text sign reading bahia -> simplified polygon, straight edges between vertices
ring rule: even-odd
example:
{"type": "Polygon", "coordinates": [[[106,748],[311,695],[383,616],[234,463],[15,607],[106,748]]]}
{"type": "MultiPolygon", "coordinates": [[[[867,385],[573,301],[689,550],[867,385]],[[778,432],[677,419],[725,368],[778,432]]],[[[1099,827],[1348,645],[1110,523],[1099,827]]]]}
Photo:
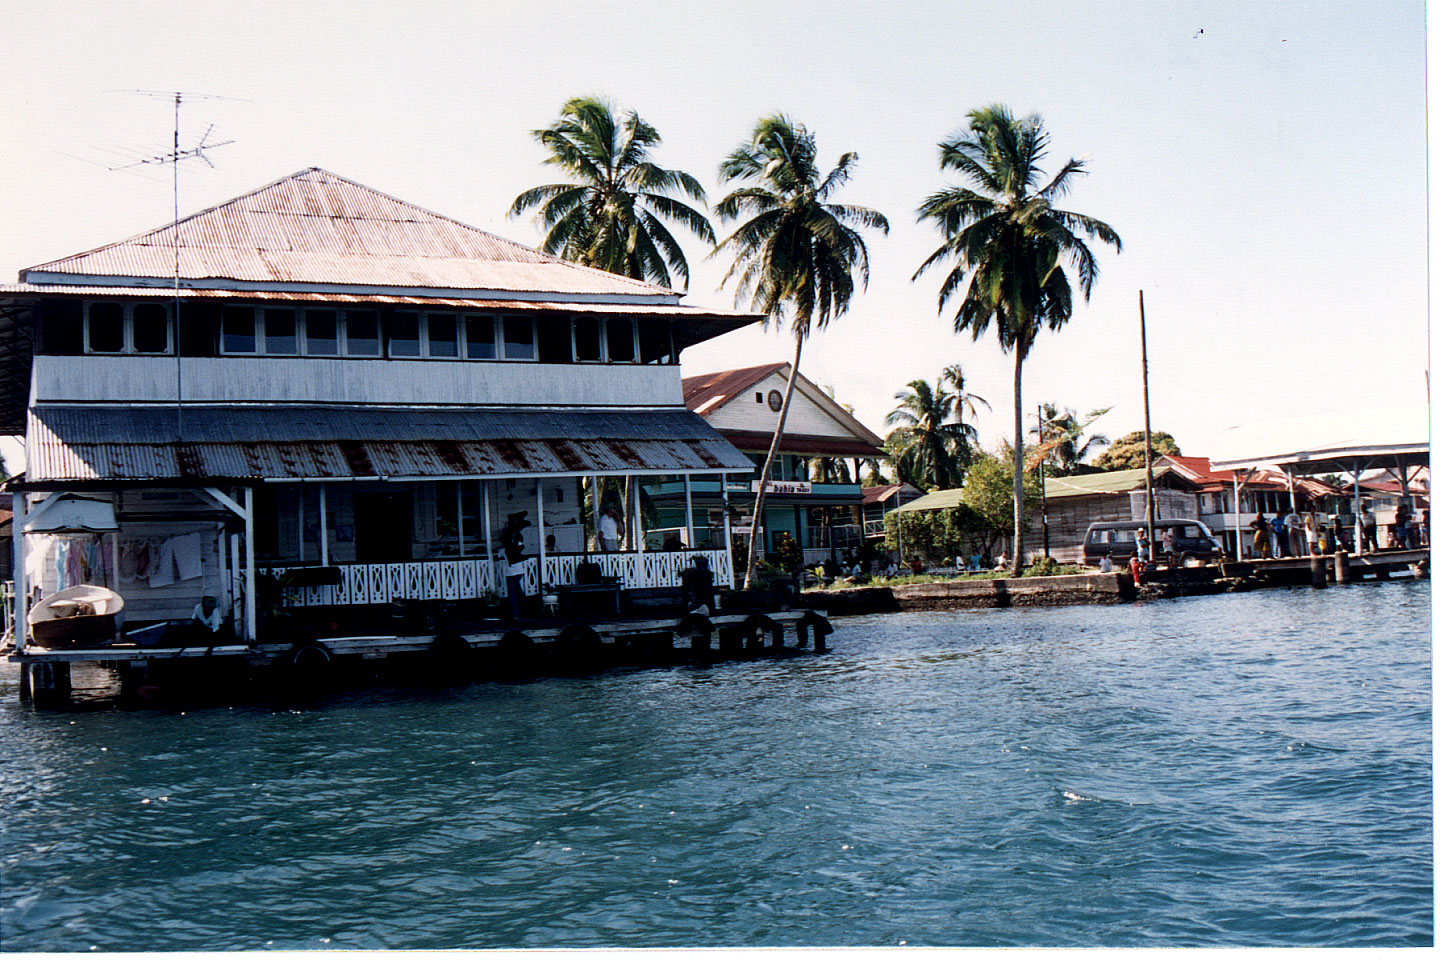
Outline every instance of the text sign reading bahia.
{"type": "MultiPolygon", "coordinates": [[[[810,494],[812,490],[812,483],[804,481],[780,481],[772,480],[766,482],[766,492],[770,494],[810,494]]],[[[751,481],[751,492],[759,493],[759,481],[751,481]]]]}

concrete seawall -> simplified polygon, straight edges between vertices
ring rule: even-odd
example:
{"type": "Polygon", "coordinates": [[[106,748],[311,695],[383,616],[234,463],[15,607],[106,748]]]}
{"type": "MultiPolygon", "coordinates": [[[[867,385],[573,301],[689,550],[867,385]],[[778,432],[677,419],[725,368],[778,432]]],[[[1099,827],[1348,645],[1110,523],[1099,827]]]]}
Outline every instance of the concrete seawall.
{"type": "Polygon", "coordinates": [[[1129,602],[1137,595],[1128,573],[1113,572],[1108,574],[1090,574],[1004,579],[975,579],[861,588],[831,591],[811,591],[803,595],[802,603],[824,607],[831,616],[911,610],[990,608],[1016,606],[1040,606],[1129,602]]]}

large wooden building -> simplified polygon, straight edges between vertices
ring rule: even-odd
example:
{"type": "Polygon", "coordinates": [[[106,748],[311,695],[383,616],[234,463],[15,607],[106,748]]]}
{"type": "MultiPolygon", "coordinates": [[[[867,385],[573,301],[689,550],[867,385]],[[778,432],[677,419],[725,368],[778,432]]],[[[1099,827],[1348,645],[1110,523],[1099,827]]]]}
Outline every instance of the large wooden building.
{"type": "MultiPolygon", "coordinates": [[[[673,585],[696,551],[648,551],[637,506],[641,481],[747,477],[754,465],[684,404],[678,361],[684,348],[760,319],[752,314],[689,308],[673,291],[568,263],[312,167],[161,229],[22,271],[18,283],[0,287],[0,416],[6,433],[25,436],[26,473],[14,482],[16,611],[21,624],[30,599],[79,582],[109,586],[123,595],[131,622],[187,616],[201,596],[216,596],[242,638],[257,636],[259,581],[267,574],[292,585],[291,603],[356,607],[405,599],[467,599],[502,590],[495,535],[511,515],[525,513],[526,590],[570,582],[593,541],[593,503],[608,497],[632,518],[628,550],[590,557],[628,586],[673,585]]],[[[720,583],[732,583],[728,549],[703,550],[720,583]]]]}

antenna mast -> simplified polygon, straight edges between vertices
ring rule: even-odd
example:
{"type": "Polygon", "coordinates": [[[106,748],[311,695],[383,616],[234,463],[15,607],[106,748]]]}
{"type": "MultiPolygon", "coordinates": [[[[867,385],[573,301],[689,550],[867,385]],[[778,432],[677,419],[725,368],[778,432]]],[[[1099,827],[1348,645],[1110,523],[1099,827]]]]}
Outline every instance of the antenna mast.
{"type": "Polygon", "coordinates": [[[215,127],[210,124],[193,147],[185,150],[180,149],[180,108],[183,101],[199,99],[214,100],[230,100],[239,99],[209,94],[144,90],[131,90],[126,92],[163,100],[173,100],[174,117],[171,152],[151,156],[130,163],[107,167],[113,171],[145,166],[170,164],[172,168],[172,195],[173,307],[172,342],[175,359],[177,430],[177,439],[184,439],[180,312],[180,260],[179,165],[183,161],[197,158],[213,169],[214,165],[206,154],[206,150],[230,144],[235,141],[210,142],[209,138],[215,127]]]}

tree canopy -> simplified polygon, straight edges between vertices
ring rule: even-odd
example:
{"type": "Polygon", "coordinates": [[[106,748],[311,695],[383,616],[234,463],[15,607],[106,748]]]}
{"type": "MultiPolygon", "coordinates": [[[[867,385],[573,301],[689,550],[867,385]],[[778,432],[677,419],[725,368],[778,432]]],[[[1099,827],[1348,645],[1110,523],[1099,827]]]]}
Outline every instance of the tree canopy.
{"type": "Polygon", "coordinates": [[[675,222],[708,244],[715,243],[715,233],[706,215],[673,196],[677,193],[703,204],[707,196],[697,180],[684,172],[661,168],[651,159],[650,150],[662,142],[659,133],[632,110],[618,117],[608,100],[581,96],[562,105],[560,118],[547,128],[532,131],[533,137],[549,152],[544,163],[558,167],[572,178],[567,182],[547,184],[525,191],[514,200],[508,214],[513,217],[533,208],[546,232],[540,248],[546,252],[603,270],[672,288],[672,273],[688,286],[690,268],[679,243],[662,221],[675,222]]]}
{"type": "MultiPolygon", "coordinates": [[[[1144,468],[1145,462],[1144,430],[1138,430],[1126,434],[1113,442],[1107,450],[1092,461],[1094,467],[1099,470],[1108,471],[1144,468]]],[[[1161,431],[1151,431],[1152,459],[1161,455],[1181,455],[1180,449],[1171,435],[1161,431]]]]}

